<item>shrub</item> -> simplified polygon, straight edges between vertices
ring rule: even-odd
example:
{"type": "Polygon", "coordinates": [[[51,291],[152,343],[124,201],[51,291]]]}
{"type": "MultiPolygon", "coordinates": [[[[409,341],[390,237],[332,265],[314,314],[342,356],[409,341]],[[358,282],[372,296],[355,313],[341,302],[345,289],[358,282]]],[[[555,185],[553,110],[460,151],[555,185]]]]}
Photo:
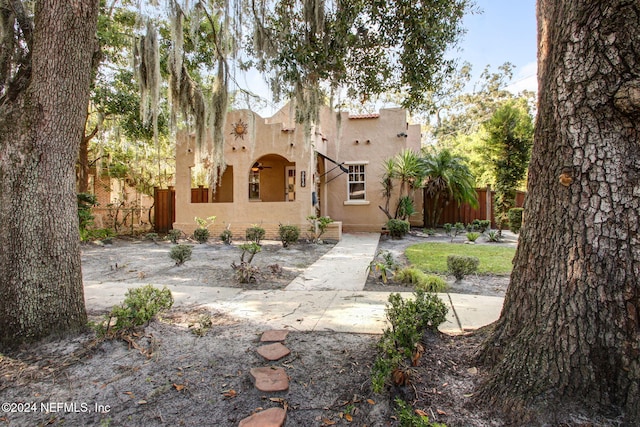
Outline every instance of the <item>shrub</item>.
{"type": "Polygon", "coordinates": [[[187,261],[191,259],[192,251],[191,246],[185,245],[178,245],[171,248],[171,250],[169,254],[170,258],[174,260],[176,264],[174,265],[182,265],[187,261]]]}
{"type": "Polygon", "coordinates": [[[484,233],[487,229],[489,229],[491,225],[491,221],[489,220],[479,220],[477,219],[472,222],[477,225],[477,229],[480,233],[484,233]]]}
{"type": "Polygon", "coordinates": [[[450,255],[447,258],[447,263],[448,271],[458,280],[462,280],[466,275],[476,273],[478,268],[479,262],[479,258],[472,256],[450,255]]]}
{"type": "Polygon", "coordinates": [[[282,243],[285,248],[291,244],[295,243],[299,240],[299,236],[300,230],[298,226],[292,225],[284,225],[280,224],[279,229],[279,236],[282,243]]]}
{"type": "Polygon", "coordinates": [[[314,243],[318,243],[322,234],[324,234],[329,224],[333,222],[331,218],[327,216],[322,216],[318,217],[314,216],[308,216],[307,219],[310,223],[310,226],[308,230],[312,233],[312,239],[314,243]]]}
{"type": "Polygon", "coordinates": [[[80,232],[81,240],[88,240],[90,237],[87,232],[88,227],[92,226],[94,217],[91,212],[91,208],[97,205],[97,199],[95,195],[87,193],[77,193],[77,203],[79,223],[79,228],[80,232]]]}
{"type": "Polygon", "coordinates": [[[438,326],[446,320],[447,307],[436,295],[419,290],[415,290],[413,299],[404,299],[397,293],[392,293],[388,298],[389,303],[385,310],[387,319],[392,327],[385,329],[378,345],[378,354],[372,369],[372,386],[375,393],[381,392],[386,381],[392,373],[408,359],[414,363],[416,349],[425,330],[436,330],[438,326]]]}
{"type": "Polygon", "coordinates": [[[247,229],[245,234],[246,240],[251,241],[259,245],[261,240],[265,237],[265,229],[257,225],[253,225],[253,226],[247,229]]]}
{"type": "Polygon", "coordinates": [[[145,238],[146,240],[150,240],[154,242],[157,242],[158,238],[158,234],[154,232],[150,232],[145,234],[145,238]]]}
{"type": "Polygon", "coordinates": [[[466,236],[469,242],[474,242],[479,238],[480,234],[481,233],[475,232],[468,232],[467,231],[466,236]]]}
{"type": "Polygon", "coordinates": [[[225,228],[220,235],[220,239],[222,240],[224,244],[229,245],[232,243],[232,239],[233,235],[230,229],[229,228],[225,228]]]}
{"type": "Polygon", "coordinates": [[[210,233],[208,229],[204,228],[196,228],[198,229],[194,230],[193,236],[196,241],[202,244],[207,242],[210,236],[210,233]]]}
{"type": "Polygon", "coordinates": [[[125,299],[121,305],[113,307],[112,311],[107,315],[103,324],[98,327],[98,333],[102,336],[112,336],[130,332],[134,329],[147,323],[157,314],[162,311],[167,310],[172,306],[174,301],[170,290],[165,287],[161,289],[156,288],[151,285],[148,285],[138,288],[129,289],[125,295],[125,299]]]}
{"type": "Polygon", "coordinates": [[[194,239],[200,243],[204,243],[207,242],[210,236],[209,228],[214,222],[217,216],[210,216],[205,219],[197,217],[194,218],[198,226],[194,231],[193,235],[194,239]]]}
{"type": "Polygon", "coordinates": [[[452,224],[448,223],[445,223],[443,226],[444,231],[447,236],[450,236],[453,228],[452,224]]]}
{"type": "Polygon", "coordinates": [[[178,229],[172,229],[168,231],[167,237],[172,243],[177,244],[179,239],[182,235],[182,231],[178,229]]]}
{"type": "Polygon", "coordinates": [[[395,239],[400,239],[409,232],[410,226],[409,222],[407,221],[396,219],[391,219],[387,222],[386,226],[389,231],[391,237],[395,239]]]}
{"type": "Polygon", "coordinates": [[[508,211],[508,215],[509,227],[512,232],[518,234],[520,230],[522,225],[523,215],[523,208],[513,208],[508,211]]]}
{"type": "Polygon", "coordinates": [[[254,242],[241,244],[239,247],[242,251],[241,257],[239,266],[234,261],[231,265],[232,269],[235,271],[236,277],[239,283],[246,283],[257,282],[259,271],[259,269],[250,265],[256,253],[261,252],[261,246],[254,242]],[[249,258],[245,260],[246,254],[249,254],[249,258]]]}

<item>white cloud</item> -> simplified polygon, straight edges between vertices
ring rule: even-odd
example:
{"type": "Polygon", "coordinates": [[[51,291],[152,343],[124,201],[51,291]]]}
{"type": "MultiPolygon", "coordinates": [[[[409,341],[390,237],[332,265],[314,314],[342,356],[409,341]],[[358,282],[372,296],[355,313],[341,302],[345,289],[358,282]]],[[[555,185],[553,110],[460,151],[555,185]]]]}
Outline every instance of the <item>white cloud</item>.
{"type": "Polygon", "coordinates": [[[537,62],[533,62],[525,65],[519,69],[511,84],[507,86],[507,90],[515,94],[522,92],[523,90],[536,91],[538,87],[537,76],[537,62]]]}

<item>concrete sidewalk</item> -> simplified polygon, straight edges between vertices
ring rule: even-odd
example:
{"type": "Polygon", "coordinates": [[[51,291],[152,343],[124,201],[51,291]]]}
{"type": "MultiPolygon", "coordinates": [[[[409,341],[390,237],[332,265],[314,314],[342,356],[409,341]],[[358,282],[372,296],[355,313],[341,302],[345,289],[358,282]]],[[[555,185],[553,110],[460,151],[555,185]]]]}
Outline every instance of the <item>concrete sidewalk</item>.
{"type": "MultiPolygon", "coordinates": [[[[232,317],[273,328],[284,328],[303,331],[327,331],[380,334],[386,326],[385,308],[390,292],[317,291],[255,290],[243,290],[235,288],[168,285],[175,299],[175,307],[194,305],[204,306],[224,313],[232,317]]],[[[450,294],[438,294],[449,309],[446,322],[440,326],[440,330],[447,333],[456,334],[476,329],[497,320],[503,303],[503,298],[474,295],[450,294]]],[[[148,284],[148,282],[134,283],[104,282],[99,284],[85,284],[85,297],[88,309],[102,311],[107,310],[123,301],[127,289],[148,284]]],[[[413,293],[401,293],[404,298],[410,298],[413,293]]],[[[165,285],[155,282],[154,286],[161,287],[165,285]]]]}
{"type": "MultiPolygon", "coordinates": [[[[167,285],[173,294],[176,306],[201,305],[217,310],[239,319],[273,328],[285,328],[304,331],[329,331],[380,334],[386,326],[385,308],[390,292],[362,292],[366,281],[368,264],[374,259],[379,234],[349,234],[344,236],[343,240],[295,279],[283,290],[245,290],[234,288],[179,285],[167,285]]],[[[447,320],[439,329],[444,332],[455,334],[479,328],[498,319],[504,298],[446,293],[439,295],[449,308],[447,320]]],[[[85,280],[85,299],[90,310],[106,310],[121,302],[128,288],[145,285],[149,282],[130,283],[112,282],[91,283],[85,280]]],[[[413,293],[404,293],[402,297],[409,298],[413,293]]],[[[153,283],[161,288],[164,283],[153,283]]]]}

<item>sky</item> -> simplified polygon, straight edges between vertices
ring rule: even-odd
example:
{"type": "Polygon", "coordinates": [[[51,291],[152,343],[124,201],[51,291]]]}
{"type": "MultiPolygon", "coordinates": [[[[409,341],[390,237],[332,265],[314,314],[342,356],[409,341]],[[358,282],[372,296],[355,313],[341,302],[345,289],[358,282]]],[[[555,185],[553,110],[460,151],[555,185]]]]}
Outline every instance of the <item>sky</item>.
{"type": "MultiPolygon", "coordinates": [[[[458,49],[449,53],[453,57],[461,64],[466,61],[472,64],[473,75],[476,81],[487,64],[496,72],[498,67],[507,61],[515,65],[514,76],[508,89],[515,93],[525,90],[537,90],[537,67],[537,33],[535,9],[536,0],[474,0],[480,13],[465,16],[463,22],[466,32],[459,44],[458,49]]],[[[245,76],[245,86],[264,97],[270,98],[266,85],[258,73],[250,73],[245,76]]],[[[265,118],[275,112],[275,105],[258,111],[265,118]]]]}
{"type": "Polygon", "coordinates": [[[473,65],[473,74],[477,78],[486,65],[490,64],[495,71],[498,66],[508,61],[515,65],[514,76],[511,89],[516,93],[524,89],[536,90],[537,86],[536,72],[537,44],[537,31],[535,9],[535,0],[474,0],[483,13],[472,15],[468,15],[464,18],[463,26],[468,30],[460,44],[461,51],[453,52],[454,56],[460,58],[460,62],[467,61],[473,65]]]}

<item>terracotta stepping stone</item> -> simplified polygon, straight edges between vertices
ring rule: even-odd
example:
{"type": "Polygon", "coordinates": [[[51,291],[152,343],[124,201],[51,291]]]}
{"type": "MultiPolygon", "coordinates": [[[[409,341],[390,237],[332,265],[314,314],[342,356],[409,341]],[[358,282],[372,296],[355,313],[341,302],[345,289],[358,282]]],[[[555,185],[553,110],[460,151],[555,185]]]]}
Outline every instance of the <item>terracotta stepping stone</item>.
{"type": "Polygon", "coordinates": [[[263,333],[260,340],[262,342],[281,342],[285,340],[289,332],[288,330],[268,330],[263,333]]]}
{"type": "Polygon", "coordinates": [[[254,414],[240,421],[239,427],[283,427],[286,417],[286,411],[283,409],[274,407],[254,414]]]}
{"type": "Polygon", "coordinates": [[[289,384],[289,379],[284,369],[279,367],[276,368],[272,367],[262,367],[258,368],[253,368],[249,371],[254,384],[257,389],[264,392],[275,392],[288,390],[289,384]]]}
{"type": "Polygon", "coordinates": [[[290,350],[285,346],[279,342],[263,345],[257,348],[257,352],[263,357],[267,360],[271,361],[275,361],[280,359],[290,354],[290,350]]]}

